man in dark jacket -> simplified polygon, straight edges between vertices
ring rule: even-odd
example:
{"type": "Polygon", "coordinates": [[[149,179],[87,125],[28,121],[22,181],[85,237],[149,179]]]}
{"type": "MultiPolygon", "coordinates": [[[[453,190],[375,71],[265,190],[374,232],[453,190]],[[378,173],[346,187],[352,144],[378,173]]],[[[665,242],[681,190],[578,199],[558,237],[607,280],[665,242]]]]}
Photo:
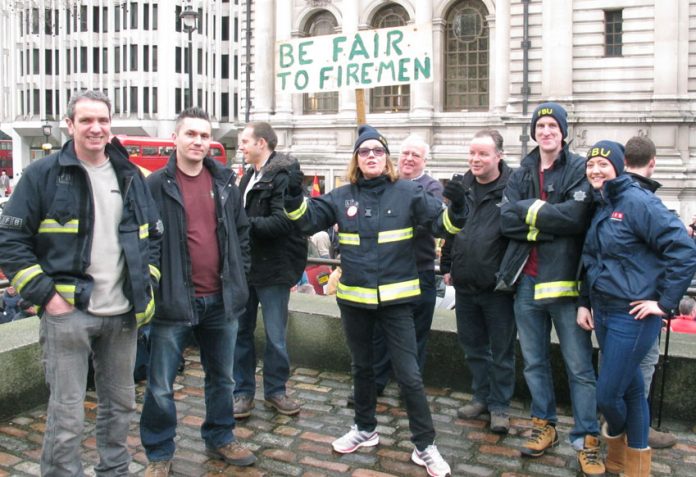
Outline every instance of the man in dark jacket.
{"type": "Polygon", "coordinates": [[[254,406],[256,356],[254,338],[259,302],[262,308],[266,341],[263,363],[264,397],[267,405],[286,415],[294,415],[300,412],[300,405],[286,394],[286,387],[290,366],[286,343],[286,334],[290,288],[297,283],[305,268],[307,256],[307,239],[298,233],[284,211],[284,194],[287,187],[289,169],[299,169],[298,162],[289,156],[276,152],[277,136],[269,123],[255,122],[247,125],[241,134],[239,150],[243,153],[245,162],[250,165],[240,183],[243,204],[251,225],[250,239],[251,245],[251,268],[248,279],[249,285],[249,297],[244,315],[240,322],[235,355],[235,418],[244,418],[249,416],[254,406]]]}
{"type": "MultiPolygon", "coordinates": [[[[654,193],[662,186],[659,182],[651,179],[656,166],[656,146],[648,137],[634,136],[625,145],[625,167],[626,173],[643,188],[654,193]]],[[[643,376],[645,388],[644,387],[645,396],[650,396],[650,390],[655,369],[659,359],[659,336],[655,342],[641,362],[640,367],[643,376]]],[[[650,447],[654,449],[669,448],[676,444],[676,436],[669,432],[661,432],[651,427],[649,433],[648,440],[650,447]]]]}
{"type": "Polygon", "coordinates": [[[0,217],[0,266],[24,300],[41,307],[41,346],[50,393],[41,462],[41,475],[66,476],[83,475],[80,452],[84,423],[84,400],[90,357],[94,364],[98,403],[95,438],[100,462],[94,467],[97,475],[126,476],[131,461],[126,440],[135,407],[135,390],[132,375],[136,352],[137,323],[149,322],[154,310],[152,291],[159,278],[159,240],[162,230],[156,207],[140,172],[128,159],[127,153],[117,140],[110,144],[111,106],[109,99],[99,91],[74,92],[67,107],[66,126],[72,138],[57,152],[28,166],[0,217]]]}
{"type": "Polygon", "coordinates": [[[140,422],[141,438],[149,462],[145,477],[163,477],[169,474],[175,447],[174,440],[177,422],[173,386],[184,348],[194,336],[200,348],[201,361],[205,374],[205,394],[206,412],[201,431],[208,455],[238,466],[252,465],[256,460],[255,456],[235,440],[233,409],[234,381],[233,377],[234,351],[239,321],[244,312],[247,296],[247,286],[245,275],[249,268],[248,243],[248,222],[240,203],[240,192],[236,186],[234,173],[208,157],[212,137],[209,116],[202,109],[194,107],[182,111],[177,119],[173,137],[176,148],[166,167],[155,172],[148,179],[148,184],[162,215],[166,231],[162,244],[162,277],[157,299],[157,312],[150,331],[150,365],[148,383],[140,422]]]}
{"type": "Polygon", "coordinates": [[[465,225],[459,233],[448,239],[442,253],[441,268],[446,283],[454,286],[456,293],[456,311],[458,338],[465,353],[467,363],[472,376],[473,400],[457,411],[460,418],[471,419],[490,411],[490,427],[493,432],[504,434],[509,431],[509,407],[515,385],[515,361],[514,350],[516,333],[512,293],[495,291],[496,276],[509,240],[500,232],[500,204],[511,170],[503,160],[503,138],[497,130],[483,130],[476,133],[469,146],[469,170],[463,178],[468,213],[465,225]]]}
{"type": "Polygon", "coordinates": [[[531,135],[538,145],[521,163],[511,176],[505,189],[501,214],[501,232],[511,240],[500,268],[498,288],[510,288],[516,285],[515,316],[525,366],[524,373],[532,398],[533,433],[521,450],[524,456],[537,457],[559,442],[555,427],[557,419],[550,355],[550,334],[552,324],[558,336],[569,380],[574,422],[569,438],[578,455],[579,466],[585,475],[604,475],[604,467],[599,457],[599,431],[596,400],[596,377],[592,361],[593,351],[590,332],[581,329],[576,322],[576,301],[579,294],[578,273],[585,232],[590,218],[591,190],[585,176],[585,159],[569,151],[565,141],[568,131],[566,111],[558,103],[543,103],[534,110],[531,123],[531,135]]]}

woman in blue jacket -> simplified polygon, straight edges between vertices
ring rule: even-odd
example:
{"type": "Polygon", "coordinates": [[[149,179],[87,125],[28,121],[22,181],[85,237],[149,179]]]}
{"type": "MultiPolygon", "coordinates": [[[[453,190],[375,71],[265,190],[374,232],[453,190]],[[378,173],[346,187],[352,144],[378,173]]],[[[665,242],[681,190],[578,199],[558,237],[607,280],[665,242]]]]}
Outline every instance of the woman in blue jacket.
{"type": "Polygon", "coordinates": [[[301,174],[291,173],[285,203],[286,212],[304,234],[311,234],[338,224],[342,274],[337,289],[337,298],[347,342],[351,352],[355,402],[355,424],[347,434],[332,443],[333,449],[340,453],[353,453],[357,448],[378,445],[375,378],[373,371],[373,330],[377,323],[381,324],[396,377],[400,385],[408,415],[414,449],[412,456],[414,462],[427,468],[429,475],[435,477],[449,475],[451,470],[434,445],[435,432],[417,361],[416,338],[411,305],[420,296],[420,290],[413,241],[415,226],[422,225],[437,231],[443,228],[453,235],[459,231],[455,224],[463,221],[463,215],[453,211],[463,209],[463,190],[453,194],[451,188],[462,187],[457,184],[445,188],[444,197],[454,197],[456,203],[443,210],[441,202],[425,192],[422,186],[412,181],[400,180],[389,157],[387,141],[375,128],[365,125],[360,127],[348,171],[349,183],[317,198],[303,199],[301,192],[301,174]]]}
{"type": "Polygon", "coordinates": [[[612,141],[601,141],[589,149],[585,175],[595,191],[596,209],[584,244],[583,261],[586,271],[583,296],[589,296],[590,307],[581,305],[578,310],[578,325],[587,330],[594,329],[602,352],[597,388],[598,407],[607,420],[601,431],[608,444],[606,470],[615,473],[623,472],[626,477],[647,477],[650,471],[651,451],[648,445],[649,411],[639,364],[656,339],[661,327],[662,318],[675,315],[680,300],[696,270],[696,247],[678,218],[668,210],[654,194],[642,188],[624,173],[624,147],[612,141]]]}

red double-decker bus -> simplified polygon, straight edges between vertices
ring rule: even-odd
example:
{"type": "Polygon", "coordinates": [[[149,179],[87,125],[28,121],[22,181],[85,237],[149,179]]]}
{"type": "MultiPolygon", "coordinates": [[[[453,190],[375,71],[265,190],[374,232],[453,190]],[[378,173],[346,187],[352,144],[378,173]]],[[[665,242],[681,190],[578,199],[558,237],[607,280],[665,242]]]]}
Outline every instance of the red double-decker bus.
{"type": "MultiPolygon", "coordinates": [[[[118,135],[116,136],[128,152],[130,161],[139,166],[150,171],[155,171],[165,166],[175,147],[173,139],[132,136],[118,135]]],[[[226,166],[227,164],[227,158],[225,150],[222,144],[213,140],[210,147],[209,156],[226,166]]]]}
{"type": "Polygon", "coordinates": [[[0,140],[0,171],[5,169],[7,176],[13,177],[13,165],[12,144],[12,140],[0,140]]]}

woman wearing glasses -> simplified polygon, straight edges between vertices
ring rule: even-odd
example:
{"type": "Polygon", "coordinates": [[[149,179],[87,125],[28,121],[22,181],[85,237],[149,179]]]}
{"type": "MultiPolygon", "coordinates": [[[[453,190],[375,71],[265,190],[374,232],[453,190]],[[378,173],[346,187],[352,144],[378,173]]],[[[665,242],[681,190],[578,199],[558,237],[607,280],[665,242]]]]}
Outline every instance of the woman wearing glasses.
{"type": "Polygon", "coordinates": [[[670,212],[654,194],[642,188],[624,172],[624,147],[612,141],[601,141],[589,149],[586,167],[587,178],[594,190],[597,207],[587,234],[583,251],[583,263],[586,269],[583,297],[589,296],[589,303],[581,303],[578,309],[577,323],[585,330],[595,330],[602,354],[597,385],[597,404],[606,420],[601,432],[607,443],[606,470],[613,473],[624,472],[625,477],[649,477],[652,451],[647,444],[650,418],[639,364],[658,336],[662,323],[662,317],[673,315],[696,270],[696,247],[678,218],[670,212]]]}
{"type": "Polygon", "coordinates": [[[432,477],[450,475],[450,468],[434,445],[435,432],[417,361],[417,350],[411,303],[417,300],[420,293],[413,243],[414,228],[420,224],[433,230],[433,234],[456,233],[464,211],[462,184],[450,182],[443,195],[456,201],[447,209],[443,209],[440,201],[425,192],[422,186],[412,181],[400,180],[390,158],[387,140],[374,128],[365,124],[360,129],[348,170],[349,183],[317,198],[307,199],[301,195],[302,173],[290,175],[285,210],[303,233],[309,234],[338,224],[342,272],[337,291],[337,298],[347,342],[351,352],[355,403],[355,423],[347,434],[333,442],[333,449],[340,453],[351,453],[361,447],[378,445],[379,438],[376,428],[376,393],[373,369],[373,329],[378,324],[382,327],[396,378],[407,410],[414,449],[411,459],[419,465],[425,466],[432,477]]]}

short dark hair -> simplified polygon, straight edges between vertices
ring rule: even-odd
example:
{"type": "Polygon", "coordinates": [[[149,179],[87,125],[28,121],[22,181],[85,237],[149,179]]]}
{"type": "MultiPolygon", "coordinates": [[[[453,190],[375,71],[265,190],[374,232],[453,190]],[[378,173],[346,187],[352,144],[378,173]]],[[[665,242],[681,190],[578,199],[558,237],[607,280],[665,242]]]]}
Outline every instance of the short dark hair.
{"type": "Polygon", "coordinates": [[[251,128],[253,133],[254,137],[258,139],[264,139],[268,145],[269,149],[272,151],[274,151],[277,145],[278,141],[277,135],[272,127],[269,123],[265,122],[257,121],[259,122],[252,122],[248,123],[246,127],[251,128]]]}
{"type": "Polygon", "coordinates": [[[503,138],[501,134],[498,130],[494,129],[482,129],[475,133],[473,137],[475,138],[486,137],[490,137],[493,141],[495,145],[497,153],[503,153],[503,138]]]}
{"type": "Polygon", "coordinates": [[[175,125],[175,131],[178,131],[184,119],[189,118],[195,118],[202,119],[210,123],[210,119],[208,113],[200,107],[193,106],[185,109],[181,111],[177,117],[175,125]]]}
{"type": "Polygon", "coordinates": [[[109,116],[111,119],[111,103],[108,97],[103,92],[96,90],[85,90],[74,93],[71,97],[67,106],[66,117],[73,121],[74,121],[76,103],[82,100],[88,100],[99,101],[105,103],[108,109],[109,116]]]}
{"type": "Polygon", "coordinates": [[[629,139],[625,146],[625,163],[628,167],[635,168],[641,168],[647,166],[651,159],[653,159],[656,155],[656,147],[652,140],[647,137],[641,136],[636,136],[629,139]]]}

